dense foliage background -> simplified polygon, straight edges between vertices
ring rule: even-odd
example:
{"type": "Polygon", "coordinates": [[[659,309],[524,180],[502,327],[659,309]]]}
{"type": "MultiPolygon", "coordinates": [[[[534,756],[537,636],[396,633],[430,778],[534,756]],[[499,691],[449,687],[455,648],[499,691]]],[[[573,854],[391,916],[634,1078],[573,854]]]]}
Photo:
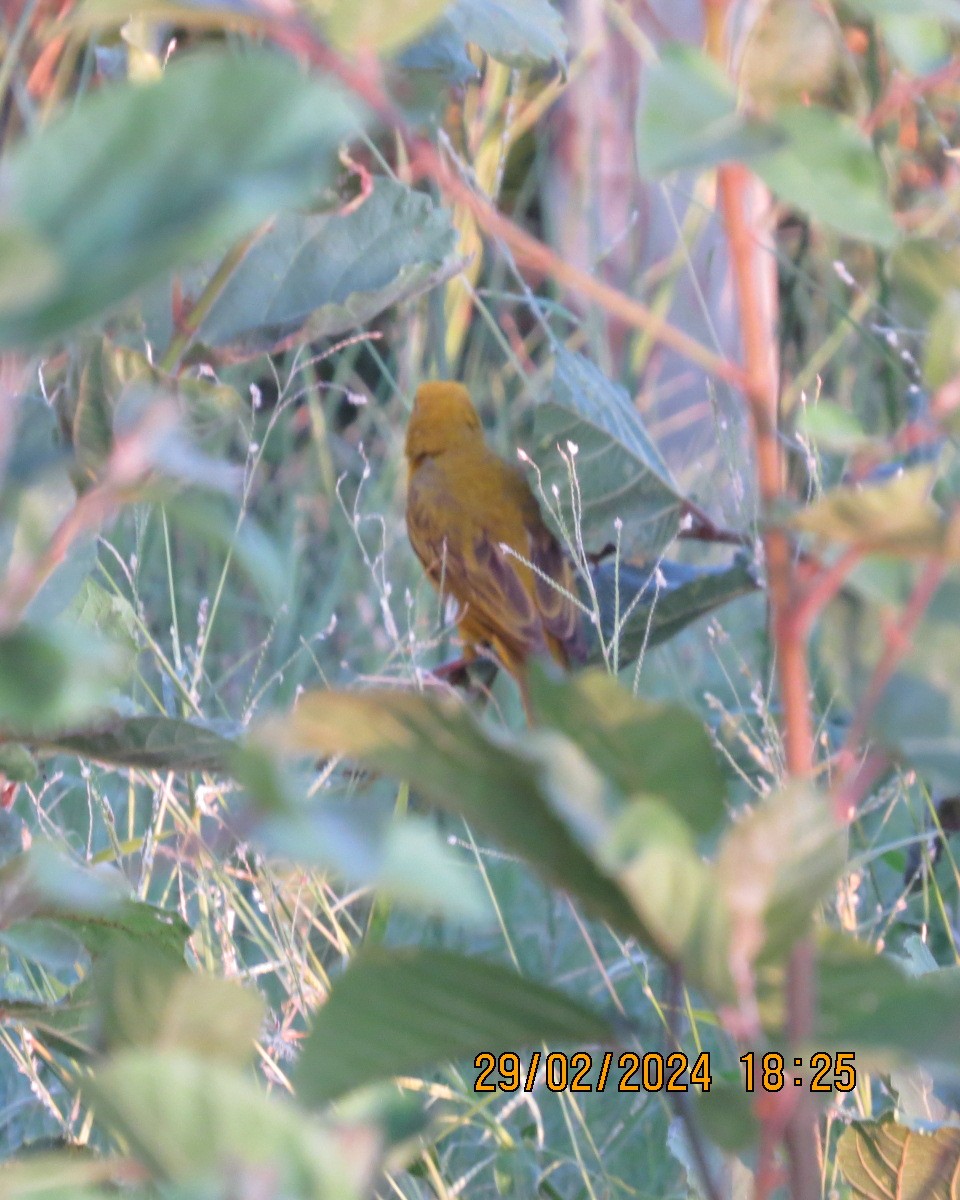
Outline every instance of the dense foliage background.
{"type": "Polygon", "coordinates": [[[956,431],[960,350],[957,4],[952,0],[664,2],[497,0],[13,0],[0,13],[0,1156],[0,1196],[391,1197],[954,1196],[960,1155],[957,803],[960,751],[956,431]],[[592,666],[565,679],[532,665],[530,727],[512,680],[478,665],[465,692],[431,669],[457,655],[456,627],[407,546],[402,438],[415,385],[436,376],[465,381],[500,452],[520,456],[577,569],[592,666]],[[618,1089],[636,1054],[709,1062],[683,1091],[618,1089]],[[543,1069],[548,1051],[592,1055],[580,1092],[543,1069]],[[492,1091],[476,1090],[483,1051],[493,1056],[492,1091]],[[817,1052],[829,1057],[825,1092],[812,1091],[817,1052]]]}

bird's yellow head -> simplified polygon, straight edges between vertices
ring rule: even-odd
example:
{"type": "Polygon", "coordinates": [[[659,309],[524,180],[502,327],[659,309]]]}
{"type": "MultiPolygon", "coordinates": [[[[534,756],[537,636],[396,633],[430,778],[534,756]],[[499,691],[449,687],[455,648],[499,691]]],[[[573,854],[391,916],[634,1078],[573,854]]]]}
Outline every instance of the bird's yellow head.
{"type": "Polygon", "coordinates": [[[417,390],[406,436],[406,455],[411,465],[427,457],[484,441],[481,424],[466,387],[456,381],[434,381],[422,384],[417,390]]]}

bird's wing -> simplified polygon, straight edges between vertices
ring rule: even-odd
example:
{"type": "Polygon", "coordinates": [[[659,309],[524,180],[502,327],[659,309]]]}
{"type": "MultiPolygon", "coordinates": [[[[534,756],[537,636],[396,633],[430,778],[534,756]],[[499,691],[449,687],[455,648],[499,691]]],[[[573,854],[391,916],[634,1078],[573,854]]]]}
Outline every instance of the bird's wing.
{"type": "Polygon", "coordinates": [[[415,473],[408,487],[406,518],[410,542],[434,584],[453,597],[466,609],[461,621],[478,639],[500,644],[513,656],[521,659],[545,648],[542,617],[537,604],[525,588],[510,556],[504,552],[496,535],[483,527],[477,515],[463,505],[440,473],[426,465],[415,473]]]}
{"type": "Polygon", "coordinates": [[[555,639],[571,662],[579,662],[585,658],[586,648],[581,611],[576,602],[577,588],[573,569],[556,538],[545,523],[539,506],[520,468],[511,468],[512,481],[509,485],[514,492],[522,513],[529,546],[529,560],[534,566],[534,598],[545,633],[555,639]]]}

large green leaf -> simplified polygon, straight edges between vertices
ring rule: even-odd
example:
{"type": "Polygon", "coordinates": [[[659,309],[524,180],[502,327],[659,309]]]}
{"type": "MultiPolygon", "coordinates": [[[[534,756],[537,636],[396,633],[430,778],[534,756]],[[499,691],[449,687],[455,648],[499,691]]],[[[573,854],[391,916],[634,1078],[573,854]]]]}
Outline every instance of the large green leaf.
{"type": "Polygon", "coordinates": [[[219,52],[187,54],[150,85],[111,85],[79,101],[67,114],[25,141],[9,156],[5,193],[5,220],[24,226],[57,263],[57,271],[41,294],[27,292],[19,305],[0,314],[0,346],[35,345],[114,304],[165,269],[216,249],[283,205],[299,201],[329,181],[333,150],[357,124],[358,110],[333,83],[308,80],[292,62],[277,54],[252,50],[242,55],[219,52]]]}
{"type": "Polygon", "coordinates": [[[904,471],[882,482],[862,485],[842,485],[825,492],[817,501],[793,515],[788,522],[793,528],[829,541],[851,544],[876,553],[912,556],[959,551],[952,545],[951,528],[931,496],[935,475],[933,468],[923,466],[904,471]]]}
{"type": "Polygon", "coordinates": [[[731,915],[731,955],[746,966],[760,959],[784,959],[798,938],[808,933],[816,909],[831,895],[846,864],[847,840],[845,831],[836,823],[826,798],[811,788],[794,785],[762,800],[724,835],[717,859],[717,895],[731,915]]]}
{"type": "Polygon", "coordinates": [[[781,199],[843,234],[885,246],[892,246],[897,236],[882,166],[869,140],[852,121],[832,111],[814,106],[785,107],[778,112],[774,127],[786,139],[783,147],[750,159],[751,167],[781,199]]]}
{"type": "Polygon", "coordinates": [[[163,716],[126,717],[112,715],[88,728],[56,734],[43,740],[43,749],[70,753],[114,765],[156,770],[227,772],[235,744],[222,727],[163,716]]]}
{"type": "Polygon", "coordinates": [[[704,833],[714,829],[724,816],[725,778],[710,739],[698,717],[680,706],[654,703],[631,695],[603,670],[587,671],[559,682],[535,665],[531,667],[529,684],[532,706],[538,721],[555,728],[580,747],[590,760],[627,796],[638,795],[661,799],[695,831],[704,833]]]}
{"type": "MultiPolygon", "coordinates": [[[[112,1057],[91,1079],[83,1081],[83,1094],[94,1106],[98,1117],[158,1178],[185,1184],[230,1176],[243,1191],[255,1187],[255,1182],[269,1177],[271,1192],[298,1200],[344,1200],[366,1194],[377,1156],[375,1151],[352,1163],[348,1155],[349,1138],[342,1142],[279,1095],[268,1096],[248,1073],[184,1053],[155,1050],[129,1050],[112,1057]]],[[[370,1130],[372,1149],[380,1141],[370,1130]]]]}
{"type": "MultiPolygon", "coordinates": [[[[457,239],[447,211],[436,206],[428,196],[385,178],[377,180],[370,195],[356,208],[346,214],[284,214],[258,239],[229,279],[197,331],[200,342],[228,352],[231,358],[262,352],[295,335],[304,340],[334,336],[361,327],[386,308],[431,286],[459,265],[452,255],[457,239]]],[[[169,286],[163,286],[150,300],[147,316],[153,337],[162,345],[171,338],[169,286]]],[[[188,302],[198,296],[211,274],[209,270],[190,273],[180,284],[188,302]]]]}
{"type": "Polygon", "coordinates": [[[625,390],[613,384],[588,359],[561,348],[557,352],[552,382],[536,409],[534,422],[535,456],[542,469],[548,498],[553,485],[557,488],[566,526],[572,536],[578,522],[586,549],[595,549],[616,539],[615,521],[622,520],[622,548],[625,556],[657,555],[676,534],[681,512],[681,498],[667,466],[647,434],[639,415],[625,390]],[[569,458],[571,442],[577,448],[573,462],[578,486],[574,490],[561,453],[569,458]]]}
{"type": "Polygon", "coordinates": [[[567,43],[560,14],[548,0],[454,0],[445,16],[464,42],[475,44],[495,59],[521,67],[564,61],[567,43]]]}
{"type": "Polygon", "coordinates": [[[7,738],[16,733],[39,735],[95,718],[106,706],[114,688],[125,675],[130,664],[119,647],[72,623],[61,621],[45,629],[24,625],[0,636],[0,729],[7,738]]]}
{"type": "Polygon", "coordinates": [[[882,166],[869,140],[849,118],[817,105],[779,105],[774,115],[762,120],[745,114],[730,80],[703,52],[689,47],[669,46],[650,75],[647,97],[637,116],[637,145],[640,170],[657,175],[685,167],[708,167],[730,159],[747,163],[782,199],[842,233],[886,246],[893,244],[897,236],[882,166]]]}
{"type": "MultiPolygon", "coordinates": [[[[760,586],[756,569],[745,555],[739,553],[728,567],[701,567],[665,560],[645,564],[617,563],[608,559],[589,570],[600,616],[600,630],[610,663],[623,667],[635,660],[641,652],[671,639],[690,624],[732,600],[756,592],[760,586]]],[[[603,648],[595,626],[587,624],[588,662],[604,662],[603,648]]],[[[579,581],[581,599],[589,608],[594,600],[584,582],[579,581]]]]}
{"type": "Polygon", "coordinates": [[[647,72],[645,97],[638,111],[636,130],[638,165],[642,173],[658,176],[681,168],[705,168],[729,159],[748,159],[785,142],[786,135],[772,126],[752,118],[739,107],[734,85],[717,63],[700,50],[688,45],[668,44],[664,49],[660,61],[647,72]]]}
{"type": "Polygon", "coordinates": [[[329,0],[325,7],[324,28],[335,45],[348,51],[366,49],[383,53],[395,50],[409,42],[432,24],[449,4],[451,0],[365,0],[361,5],[352,0],[329,0]]]}
{"type": "Polygon", "coordinates": [[[464,707],[450,700],[396,691],[372,690],[361,693],[328,691],[307,692],[289,715],[266,722],[255,736],[264,748],[302,754],[340,754],[408,781],[440,807],[456,813],[524,859],[548,881],[577,897],[590,912],[649,944],[656,944],[615,882],[598,867],[556,809],[555,794],[563,795],[574,809],[583,797],[565,793],[571,787],[603,790],[603,780],[576,748],[557,734],[542,742],[520,741],[480,725],[464,707]],[[568,768],[576,766],[575,777],[559,767],[561,751],[568,768]]]}
{"type": "Polygon", "coordinates": [[[487,1051],[496,1054],[546,1043],[579,1045],[615,1041],[618,1034],[609,1019],[556,990],[534,982],[501,965],[447,951],[414,949],[362,951],[337,981],[315,1019],[297,1069],[298,1094],[307,1102],[322,1103],[371,1082],[434,1067],[442,1062],[487,1051]]]}
{"type": "Polygon", "coordinates": [[[854,1196],[869,1200],[887,1200],[894,1196],[899,1200],[956,1200],[960,1170],[960,1128],[946,1127],[928,1132],[919,1132],[897,1123],[892,1114],[887,1113],[878,1120],[855,1122],[842,1133],[837,1150],[837,1162],[854,1196]]]}
{"type": "Polygon", "coordinates": [[[896,961],[847,936],[831,932],[823,935],[818,952],[816,972],[817,1011],[814,1032],[809,1041],[809,1050],[854,1053],[857,1071],[887,1072],[896,1068],[922,1066],[936,1078],[960,1079],[960,968],[935,970],[919,977],[910,977],[896,961]]]}
{"type": "Polygon", "coordinates": [[[145,943],[119,943],[96,966],[94,977],[102,1048],[114,1052],[136,1047],[188,1053],[212,1062],[246,1066],[254,1056],[254,1045],[264,1018],[264,1002],[254,989],[202,972],[188,971],[181,955],[179,960],[160,957],[145,943]]]}

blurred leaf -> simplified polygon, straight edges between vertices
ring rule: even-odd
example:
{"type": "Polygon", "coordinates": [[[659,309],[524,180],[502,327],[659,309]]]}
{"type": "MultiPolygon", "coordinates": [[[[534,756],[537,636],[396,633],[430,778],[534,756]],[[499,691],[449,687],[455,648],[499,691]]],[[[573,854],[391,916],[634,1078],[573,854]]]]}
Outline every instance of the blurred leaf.
{"type": "Polygon", "coordinates": [[[907,239],[893,251],[890,257],[890,272],[897,289],[908,302],[916,319],[926,322],[931,318],[944,299],[954,290],[960,290],[960,248],[937,239],[916,237],[907,239]]]}
{"type": "Polygon", "coordinates": [[[41,238],[35,235],[26,223],[14,225],[4,221],[0,226],[0,323],[10,313],[16,313],[27,304],[43,304],[55,293],[61,282],[61,267],[57,256],[41,238]]]}
{"type": "MultiPolygon", "coordinates": [[[[45,1045],[69,1056],[86,1059],[92,1057],[95,1047],[95,1006],[87,988],[82,982],[67,998],[57,1004],[44,1005],[37,1003],[3,999],[2,1005],[6,1022],[28,1029],[45,1045]]],[[[3,1182],[0,1182],[0,1196],[5,1196],[3,1182]]],[[[6,1180],[5,1173],[0,1180],[6,1180]]],[[[5,1163],[4,1172],[8,1169],[5,1163]]]]}
{"type": "Polygon", "coordinates": [[[549,797],[545,765],[503,732],[486,731],[459,703],[396,691],[337,692],[331,690],[305,693],[291,713],[264,723],[254,735],[256,744],[284,753],[342,754],[401,779],[407,779],[437,806],[465,817],[474,828],[496,838],[508,850],[519,855],[551,883],[577,897],[589,911],[618,928],[649,943],[649,935],[614,882],[599,869],[555,811],[549,797]]]}
{"type": "Polygon", "coordinates": [[[656,555],[677,533],[682,501],[668,468],[648,435],[626,391],[611,382],[586,358],[558,347],[551,386],[536,408],[534,419],[535,457],[543,470],[544,490],[549,498],[551,487],[557,488],[567,530],[580,529],[587,548],[614,541],[615,519],[623,521],[622,553],[628,558],[636,554],[656,555]],[[578,485],[575,501],[571,493],[571,480],[559,451],[569,457],[569,443],[577,447],[574,463],[578,485]]]}
{"type": "MultiPolygon", "coordinates": [[[[916,76],[924,76],[944,65],[949,59],[951,51],[949,36],[941,20],[934,16],[913,13],[908,15],[902,14],[889,14],[881,20],[880,27],[886,45],[909,74],[916,76]]],[[[960,7],[955,12],[960,15],[960,7]]]]}
{"type": "Polygon", "coordinates": [[[161,771],[206,771],[224,773],[229,771],[236,744],[217,725],[161,716],[126,717],[114,715],[87,729],[58,734],[44,740],[44,748],[73,754],[114,765],[161,771]]]}
{"type": "Polygon", "coordinates": [[[5,929],[0,929],[0,943],[19,956],[54,971],[67,970],[85,961],[85,949],[81,941],[62,925],[54,921],[28,919],[17,923],[5,929]]]}
{"type": "Polygon", "coordinates": [[[251,1061],[264,1016],[264,1003],[254,990],[208,974],[188,972],[181,953],[179,959],[159,957],[152,948],[134,943],[121,943],[98,965],[95,977],[100,1023],[109,1052],[136,1047],[151,1047],[171,1053],[186,1052],[208,1061],[243,1066],[251,1061]]]}
{"type": "Polygon", "coordinates": [[[421,818],[394,819],[390,811],[364,803],[364,798],[351,795],[343,800],[330,796],[305,800],[311,781],[306,780],[278,805],[269,779],[255,778],[251,776],[249,762],[250,748],[245,748],[241,757],[241,777],[259,804],[250,827],[243,823],[244,835],[273,857],[304,865],[316,865],[335,873],[351,885],[373,889],[382,900],[393,901],[406,910],[441,915],[457,921],[481,921],[491,916],[490,902],[475,877],[440,837],[434,826],[421,818]]]}
{"type": "Polygon", "coordinates": [[[724,835],[717,859],[717,894],[731,915],[731,954],[746,969],[758,960],[784,959],[796,941],[808,932],[815,912],[835,888],[846,864],[847,840],[845,831],[836,823],[826,798],[811,788],[795,785],[762,800],[724,835]]]}
{"type": "MultiPolygon", "coordinates": [[[[335,336],[361,327],[385,309],[428,288],[458,266],[452,256],[457,240],[448,211],[435,205],[430,197],[386,178],[378,178],[370,195],[350,213],[282,214],[254,244],[216,298],[196,337],[207,346],[227,349],[231,358],[256,355],[295,335],[303,341],[335,336]]],[[[210,272],[194,272],[185,281],[187,302],[199,295],[210,272]]],[[[162,289],[161,320],[169,322],[169,287],[162,289]]],[[[167,330],[156,329],[153,334],[166,340],[167,330]]]]}
{"type": "Polygon", "coordinates": [[[932,390],[936,390],[954,378],[960,371],[960,290],[951,290],[944,298],[934,314],[929,326],[924,356],[923,371],[924,382],[932,390]]]}
{"type": "MultiPolygon", "coordinates": [[[[736,1154],[723,1154],[713,1145],[706,1144],[701,1148],[713,1186],[719,1189],[716,1194],[726,1200],[749,1200],[756,1195],[755,1175],[736,1154]]],[[[691,1199],[710,1200],[713,1194],[706,1191],[702,1176],[702,1167],[693,1151],[687,1131],[679,1117],[673,1117],[667,1130],[667,1149],[685,1169],[687,1186],[686,1195],[691,1199]]],[[[702,1099],[709,1100],[711,1093],[707,1093],[702,1099]]],[[[693,1093],[700,1100],[699,1090],[693,1093]]],[[[705,1111],[702,1106],[698,1111],[705,1111]]]]}
{"type": "Polygon", "coordinates": [[[593,764],[627,796],[642,795],[661,799],[698,833],[711,832],[724,817],[725,780],[716,754],[700,719],[679,705],[656,704],[633,696],[604,671],[592,670],[555,682],[538,664],[531,664],[529,683],[531,702],[537,721],[561,732],[582,749],[593,764]]]}
{"type": "Polygon", "coordinates": [[[815,405],[803,406],[798,422],[798,431],[822,451],[840,454],[851,454],[874,445],[882,446],[881,439],[867,433],[860,421],[853,413],[833,401],[820,399],[815,405]]]}
{"type": "Polygon", "coordinates": [[[757,1145],[760,1134],[760,1123],[754,1109],[753,1096],[745,1091],[742,1075],[739,1070],[735,1074],[727,1075],[714,1074],[709,1092],[693,1091],[694,1115],[707,1137],[720,1148],[731,1153],[741,1152],[757,1145]]]}
{"type": "Polygon", "coordinates": [[[869,552],[912,556],[942,553],[948,549],[952,540],[948,524],[939,508],[931,498],[935,472],[927,467],[918,467],[903,472],[879,484],[841,485],[826,492],[812,504],[796,512],[787,522],[790,527],[824,539],[858,546],[869,552]]]}
{"type": "Polygon", "coordinates": [[[50,842],[37,840],[26,851],[7,860],[0,870],[0,928],[9,928],[19,922],[40,917],[53,919],[67,926],[92,954],[100,953],[116,938],[140,939],[151,943],[156,951],[182,957],[184,944],[190,929],[177,914],[129,899],[126,881],[116,868],[106,866],[88,867],[78,863],[50,842]]]}
{"type": "Polygon", "coordinates": [[[141,644],[141,631],[134,609],[125,596],[107,589],[90,578],[85,578],[72,600],[70,611],[78,624],[99,632],[110,638],[112,643],[127,650],[132,655],[137,655],[141,644]]]}
{"type": "MultiPolygon", "coordinates": [[[[87,482],[95,481],[101,474],[115,443],[115,432],[123,433],[152,403],[166,403],[176,412],[179,437],[188,441],[207,427],[224,428],[225,420],[240,415],[244,406],[235,390],[212,379],[185,374],[177,376],[169,375],[153,365],[143,353],[128,347],[116,345],[106,338],[98,338],[86,352],[81,365],[76,394],[61,396],[58,405],[62,420],[70,425],[77,462],[87,482]]],[[[166,344],[174,334],[170,317],[171,300],[167,286],[162,289],[162,301],[166,309],[164,329],[160,332],[149,328],[147,335],[157,344],[166,344]]],[[[209,485],[214,482],[209,473],[198,481],[209,485]]]]}
{"type": "Polygon", "coordinates": [[[749,102],[763,112],[775,112],[784,104],[820,104],[846,111],[863,113],[867,100],[855,63],[845,44],[843,32],[831,6],[822,4],[817,0],[765,0],[748,30],[740,56],[739,83],[749,102]]]}
{"type": "Polygon", "coordinates": [[[960,1128],[943,1128],[931,1133],[917,1132],[898,1124],[889,1112],[876,1121],[857,1121],[845,1129],[838,1144],[837,1162],[854,1195],[869,1200],[885,1200],[894,1194],[899,1200],[955,1200],[957,1175],[960,1170],[960,1128]]]}
{"type": "Polygon", "coordinates": [[[277,54],[250,49],[244,56],[209,52],[187,54],[168,68],[159,82],[149,85],[111,85],[79,99],[67,113],[18,146],[9,158],[5,192],[9,216],[26,224],[59,266],[59,285],[0,316],[0,346],[34,346],[110,306],[165,269],[223,245],[284,204],[295,202],[329,181],[331,153],[358,122],[357,108],[331,83],[307,79],[292,62],[277,54]]]}
{"type": "Polygon", "coordinates": [[[462,86],[469,81],[478,77],[479,71],[466,52],[465,41],[449,18],[444,16],[421,38],[404,49],[397,61],[399,66],[405,70],[435,72],[451,85],[462,86]]]}
{"type": "Polygon", "coordinates": [[[919,977],[908,977],[894,960],[845,935],[829,931],[821,936],[817,965],[818,1006],[815,1030],[809,1042],[811,1050],[854,1052],[858,1072],[886,1072],[899,1067],[924,1067],[936,1078],[960,1078],[960,968],[941,969],[919,977]]]}
{"type": "Polygon", "coordinates": [[[445,1061],[488,1051],[497,1054],[545,1042],[583,1044],[616,1041],[616,1031],[607,1019],[560,992],[534,982],[498,964],[446,951],[412,949],[362,950],[333,985],[326,1001],[315,1017],[297,1068],[298,1093],[307,1104],[324,1103],[367,1083],[438,1066],[445,1061]]]}
{"type": "MultiPolygon", "coordinates": [[[[92,585],[89,577],[97,562],[97,536],[91,533],[74,539],[61,560],[45,579],[24,610],[24,620],[38,626],[45,625],[62,615],[69,606],[78,604],[80,596],[92,585]]],[[[108,627],[98,632],[109,637],[112,631],[108,627]]]]}
{"type": "Polygon", "coordinates": [[[785,141],[785,134],[755,120],[738,108],[736,92],[726,73],[705,53],[691,46],[669,43],[663,49],[660,61],[646,73],[646,95],[638,110],[636,130],[638,165],[641,173],[658,176],[680,169],[708,167],[729,159],[750,159],[757,154],[774,148],[785,141]]]}
{"type": "Polygon", "coordinates": [[[960,24],[960,3],[956,0],[850,0],[851,6],[868,17],[880,17],[888,15],[921,15],[940,18],[949,22],[960,24]]]}
{"type": "Polygon", "coordinates": [[[92,634],[62,623],[42,630],[25,625],[0,636],[0,727],[7,736],[18,733],[38,735],[88,720],[105,707],[114,686],[120,682],[128,665],[116,646],[92,634]]]}
{"type": "Polygon", "coordinates": [[[730,973],[730,915],[719,897],[716,871],[705,862],[694,847],[661,837],[640,848],[639,853],[618,872],[618,880],[644,922],[653,932],[656,943],[670,960],[679,964],[687,981],[717,1002],[732,1001],[736,996],[730,973]]]}
{"type": "Polygon", "coordinates": [[[355,1131],[354,1155],[349,1154],[350,1141],[346,1136],[342,1143],[279,1095],[268,1096],[248,1073],[180,1052],[132,1050],[118,1054],[81,1085],[84,1097],[95,1106],[98,1118],[159,1178],[181,1183],[229,1177],[241,1188],[253,1188],[256,1180],[269,1179],[271,1192],[296,1200],[346,1200],[364,1194],[376,1162],[380,1139],[375,1129],[355,1131]]]}
{"type": "Polygon", "coordinates": [[[787,143],[780,148],[750,160],[751,167],[780,198],[828,226],[851,237],[889,247],[897,239],[897,228],[892,215],[882,166],[869,140],[852,121],[826,109],[798,106],[778,110],[775,126],[785,137],[787,143]]]}
{"type": "Polygon", "coordinates": [[[14,743],[0,744],[0,773],[12,782],[29,782],[38,777],[39,769],[36,760],[25,746],[14,743]]]}
{"type": "MultiPolygon", "coordinates": [[[[590,569],[591,581],[597,597],[603,639],[611,654],[615,636],[618,643],[616,661],[619,667],[625,666],[643,651],[668,641],[693,622],[732,600],[759,590],[757,570],[745,554],[738,554],[727,567],[700,567],[662,559],[643,565],[607,560],[590,569]]],[[[587,625],[588,663],[603,662],[602,648],[594,626],[587,625]]],[[[589,608],[592,598],[582,579],[579,583],[581,599],[589,608]]]]}
{"type": "MultiPolygon", "coordinates": [[[[955,702],[953,680],[923,678],[912,672],[903,670],[896,673],[885,688],[871,719],[871,731],[881,746],[920,772],[932,787],[954,789],[960,775],[960,710],[955,702]]],[[[942,665],[949,671],[948,661],[942,665]]]]}
{"type": "Polygon", "coordinates": [[[397,50],[433,24],[448,6],[451,0],[367,0],[361,5],[352,0],[328,0],[324,5],[324,28],[334,45],[341,49],[354,52],[363,48],[384,54],[397,50]]]}
{"type": "Polygon", "coordinates": [[[454,0],[447,11],[446,18],[465,42],[475,44],[493,58],[516,67],[528,67],[565,61],[567,42],[560,13],[548,0],[467,0],[454,0]]]}
{"type": "MultiPolygon", "coordinates": [[[[13,1200],[38,1198],[42,1200],[100,1200],[108,1195],[107,1191],[90,1192],[85,1185],[99,1182],[118,1181],[123,1177],[123,1166],[114,1159],[99,1157],[89,1150],[73,1146],[66,1150],[44,1153],[34,1152],[24,1156],[21,1160],[4,1162],[0,1179],[0,1196],[5,1200],[13,1200]]],[[[131,1190],[128,1194],[139,1199],[139,1193],[131,1190]]]]}

